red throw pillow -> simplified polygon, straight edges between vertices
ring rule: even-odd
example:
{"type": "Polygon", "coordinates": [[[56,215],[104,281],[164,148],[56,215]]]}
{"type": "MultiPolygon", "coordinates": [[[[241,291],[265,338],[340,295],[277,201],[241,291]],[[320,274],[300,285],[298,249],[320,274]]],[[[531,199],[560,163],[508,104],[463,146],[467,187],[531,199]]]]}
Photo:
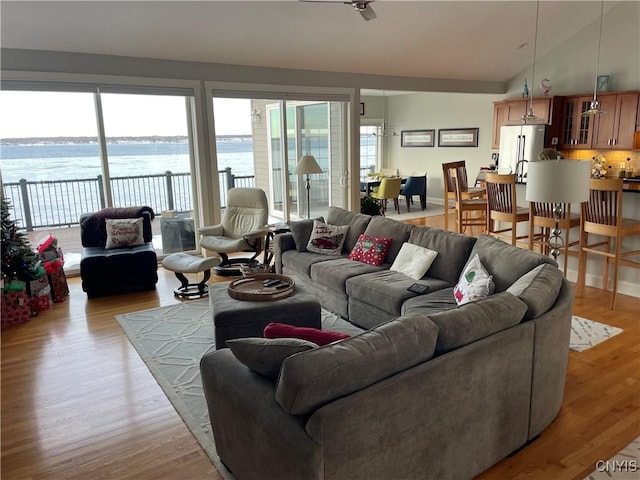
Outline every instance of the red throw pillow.
{"type": "Polygon", "coordinates": [[[393,240],[392,238],[377,237],[361,234],[358,239],[354,247],[347,258],[376,266],[380,266],[386,257],[390,249],[391,244],[393,240]]]}
{"type": "Polygon", "coordinates": [[[320,346],[350,337],[350,335],[337,332],[323,330],[307,327],[298,327],[290,325],[278,323],[270,323],[265,328],[263,333],[264,337],[269,339],[280,338],[296,338],[306,340],[314,343],[320,346]]]}

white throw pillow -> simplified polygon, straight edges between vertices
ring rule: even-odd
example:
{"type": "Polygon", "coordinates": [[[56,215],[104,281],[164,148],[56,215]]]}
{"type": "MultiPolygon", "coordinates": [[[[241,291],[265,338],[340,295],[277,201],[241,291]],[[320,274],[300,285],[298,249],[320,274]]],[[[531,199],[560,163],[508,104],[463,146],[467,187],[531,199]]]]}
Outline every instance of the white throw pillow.
{"type": "Polygon", "coordinates": [[[312,231],[307,247],[307,251],[318,253],[337,256],[341,254],[343,245],[345,241],[349,226],[336,226],[324,223],[314,219],[312,231]]]}
{"type": "Polygon", "coordinates": [[[106,219],[106,229],[107,237],[105,249],[111,249],[144,245],[143,226],[143,218],[139,218],[121,219],[106,219]]]}
{"type": "Polygon", "coordinates": [[[390,270],[402,273],[416,280],[420,280],[428,270],[434,261],[439,252],[432,250],[411,243],[405,242],[402,246],[391,267],[390,270]]]}
{"type": "Polygon", "coordinates": [[[491,275],[489,275],[481,263],[477,253],[468,264],[459,278],[459,282],[454,289],[454,299],[459,306],[483,298],[487,297],[494,292],[495,286],[491,275]]]}

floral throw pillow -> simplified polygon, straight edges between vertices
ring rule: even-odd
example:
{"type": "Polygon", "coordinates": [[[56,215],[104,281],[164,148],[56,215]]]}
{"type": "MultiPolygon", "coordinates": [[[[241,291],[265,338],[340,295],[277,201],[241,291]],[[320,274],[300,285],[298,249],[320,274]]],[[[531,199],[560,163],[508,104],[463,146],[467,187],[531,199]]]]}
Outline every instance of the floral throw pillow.
{"type": "Polygon", "coordinates": [[[391,246],[393,238],[378,237],[361,234],[358,239],[354,247],[347,258],[376,266],[380,266],[383,262],[387,255],[391,246]]]}
{"type": "Polygon", "coordinates": [[[481,263],[477,253],[468,264],[462,273],[457,284],[454,289],[454,297],[456,302],[459,306],[491,295],[495,291],[495,286],[491,275],[489,275],[481,263]]]}
{"type": "Polygon", "coordinates": [[[143,227],[143,218],[132,218],[128,219],[106,219],[106,227],[107,237],[105,249],[110,249],[137,246],[144,244],[143,227]]]}
{"type": "Polygon", "coordinates": [[[338,226],[327,224],[317,220],[314,220],[311,234],[307,246],[307,251],[329,255],[340,255],[349,229],[348,225],[342,226],[338,226]]]}

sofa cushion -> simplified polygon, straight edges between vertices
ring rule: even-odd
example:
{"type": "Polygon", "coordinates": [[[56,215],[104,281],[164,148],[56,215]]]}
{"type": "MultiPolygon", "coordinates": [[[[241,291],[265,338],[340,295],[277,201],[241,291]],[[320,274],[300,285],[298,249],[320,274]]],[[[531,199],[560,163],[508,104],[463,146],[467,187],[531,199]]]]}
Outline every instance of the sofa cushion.
{"type": "Polygon", "coordinates": [[[330,343],[350,337],[351,335],[344,333],[308,327],[300,327],[292,325],[279,323],[269,323],[264,330],[264,337],[268,339],[285,338],[294,338],[308,341],[320,346],[326,345],[330,343]]]}
{"type": "Polygon", "coordinates": [[[453,295],[453,286],[435,291],[409,299],[403,303],[401,313],[403,315],[419,314],[428,315],[441,312],[447,310],[454,309],[458,307],[453,295]]]}
{"type": "Polygon", "coordinates": [[[339,207],[334,206],[330,206],[327,215],[327,223],[334,225],[350,225],[343,248],[343,253],[349,253],[355,245],[360,234],[363,234],[372,217],[364,214],[349,211],[339,207]]]}
{"type": "Polygon", "coordinates": [[[454,297],[458,305],[463,305],[491,295],[495,289],[491,276],[482,265],[476,253],[467,265],[460,277],[458,283],[454,288],[454,297]]]}
{"type": "Polygon", "coordinates": [[[287,358],[283,363],[276,387],[275,398],[287,413],[296,415],[305,414],[333,400],[364,388],[374,383],[432,358],[439,330],[427,317],[416,315],[398,318],[359,335],[287,358]]]}
{"type": "Polygon", "coordinates": [[[380,216],[374,216],[367,226],[364,233],[370,236],[390,238],[393,239],[387,258],[387,262],[392,264],[401,248],[403,243],[409,239],[410,232],[414,227],[413,225],[401,222],[380,216]]]}
{"type": "Polygon", "coordinates": [[[557,266],[557,263],[550,257],[515,246],[513,246],[497,238],[486,235],[481,235],[477,240],[469,257],[472,258],[477,253],[483,265],[492,276],[495,284],[495,291],[500,292],[504,291],[511,286],[514,282],[537,266],[546,263],[557,266]]]}
{"type": "Polygon", "coordinates": [[[342,226],[337,226],[314,220],[310,237],[306,247],[308,251],[323,254],[337,256],[341,255],[343,245],[350,227],[348,225],[342,226]]]}
{"type": "Polygon", "coordinates": [[[476,239],[472,237],[434,228],[421,226],[417,226],[411,230],[409,242],[438,252],[438,255],[429,269],[429,276],[435,278],[443,280],[452,285],[456,284],[461,273],[468,259],[476,239]]]}
{"type": "MultiPolygon", "coordinates": [[[[294,221],[288,222],[287,225],[292,235],[298,252],[303,252],[307,251],[307,246],[313,227],[314,219],[304,219],[306,220],[294,221]]],[[[323,217],[319,217],[315,219],[321,222],[325,222],[323,217]]]]}
{"type": "Polygon", "coordinates": [[[282,252],[281,259],[283,269],[290,270],[301,275],[310,276],[310,270],[312,265],[316,263],[333,260],[335,257],[322,254],[309,252],[299,253],[295,250],[290,250],[282,252]]]}
{"type": "Polygon", "coordinates": [[[114,219],[109,218],[105,219],[106,237],[106,242],[105,249],[122,248],[128,248],[136,246],[140,246],[144,244],[143,229],[143,217],[136,218],[114,219]]]}
{"type": "Polygon", "coordinates": [[[405,242],[402,246],[391,267],[390,270],[402,273],[416,280],[420,280],[428,270],[437,256],[438,252],[407,242],[405,242]]]}
{"type": "MultiPolygon", "coordinates": [[[[399,272],[388,270],[384,270],[353,277],[346,281],[346,291],[349,298],[360,301],[364,303],[372,305],[379,309],[394,315],[400,315],[402,306],[405,301],[416,296],[416,294],[406,289],[415,282],[415,280],[399,272]]],[[[428,285],[426,281],[419,282],[428,285]]]]}
{"type": "Polygon", "coordinates": [[[527,306],[526,319],[530,319],[538,317],[548,311],[554,304],[560,292],[563,276],[559,269],[547,263],[540,265],[524,275],[508,288],[507,291],[522,300],[527,306]]]}
{"type": "Polygon", "coordinates": [[[326,262],[319,262],[311,265],[310,274],[311,279],[334,290],[338,290],[342,292],[346,292],[346,282],[349,278],[377,271],[383,270],[383,268],[352,260],[342,257],[343,258],[332,259],[326,262]]]}
{"type": "Polygon", "coordinates": [[[282,362],[289,356],[318,347],[318,345],[312,342],[295,338],[278,338],[272,339],[250,337],[244,338],[227,340],[226,344],[238,360],[253,371],[273,379],[277,378],[279,374],[282,362]]]}
{"type": "Polygon", "coordinates": [[[386,258],[393,239],[391,238],[372,237],[361,233],[356,244],[350,253],[348,257],[350,260],[359,261],[376,266],[380,266],[386,258]]]}
{"type": "Polygon", "coordinates": [[[454,349],[468,344],[518,324],[523,318],[527,308],[526,304],[508,292],[502,292],[456,308],[427,316],[438,326],[439,332],[436,347],[436,355],[440,355],[454,349]]]}

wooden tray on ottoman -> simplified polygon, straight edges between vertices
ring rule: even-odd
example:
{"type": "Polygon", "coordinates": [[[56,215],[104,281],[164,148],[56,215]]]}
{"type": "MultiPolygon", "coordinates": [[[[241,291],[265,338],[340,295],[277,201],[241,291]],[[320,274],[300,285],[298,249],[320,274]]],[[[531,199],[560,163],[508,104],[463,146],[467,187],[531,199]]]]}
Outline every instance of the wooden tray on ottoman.
{"type": "Polygon", "coordinates": [[[276,274],[264,273],[266,274],[257,274],[251,275],[232,281],[229,285],[227,290],[230,296],[238,300],[255,301],[270,301],[285,298],[292,294],[295,288],[295,283],[293,279],[287,276],[276,274]],[[288,284],[288,286],[280,289],[273,287],[263,287],[263,281],[268,279],[274,279],[288,284]]]}

